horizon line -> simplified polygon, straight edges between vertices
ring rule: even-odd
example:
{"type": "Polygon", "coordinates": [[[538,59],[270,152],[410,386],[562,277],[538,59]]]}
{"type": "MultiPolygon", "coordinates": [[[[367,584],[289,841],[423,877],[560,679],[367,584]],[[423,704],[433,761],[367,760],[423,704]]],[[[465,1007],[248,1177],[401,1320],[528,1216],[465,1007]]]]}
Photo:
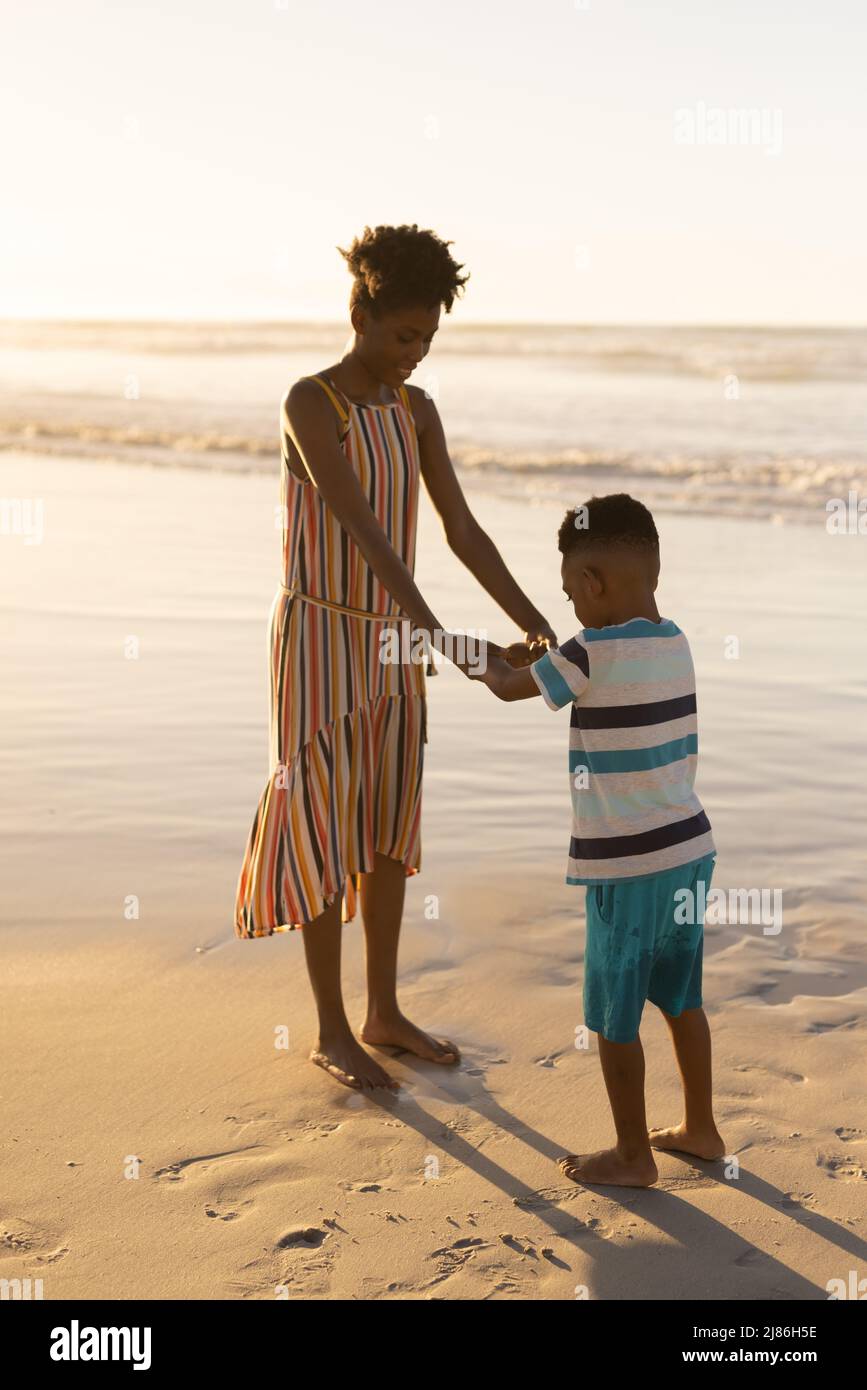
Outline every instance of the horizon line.
{"type": "MultiPolygon", "coordinates": [[[[443,323],[468,328],[575,328],[579,329],[614,328],[773,329],[828,329],[862,331],[867,329],[867,322],[847,321],[825,321],[669,320],[603,320],[479,319],[458,321],[446,316],[443,323]]],[[[128,317],[76,316],[53,318],[26,315],[0,318],[1,325],[86,326],[126,327],[165,326],[310,327],[352,330],[347,319],[322,318],[200,317],[193,316],[177,317],[128,317]]]]}

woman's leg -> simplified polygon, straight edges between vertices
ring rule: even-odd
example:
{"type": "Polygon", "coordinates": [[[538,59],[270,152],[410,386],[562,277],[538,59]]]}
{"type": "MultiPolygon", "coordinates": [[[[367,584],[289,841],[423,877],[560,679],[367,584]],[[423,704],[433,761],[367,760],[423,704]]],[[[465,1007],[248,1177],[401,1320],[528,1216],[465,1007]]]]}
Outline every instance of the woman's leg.
{"type": "Polygon", "coordinates": [[[354,1036],[346,1017],[341,991],[342,891],[322,914],[302,927],[307,967],[318,1013],[319,1025],[318,1037],[310,1054],[310,1060],[323,1068],[344,1084],[355,1089],[370,1089],[378,1087],[397,1088],[398,1084],[365,1050],[354,1036]]]}
{"type": "Polygon", "coordinates": [[[368,999],[367,1017],[360,1034],[362,1041],[372,1044],[395,1046],[412,1052],[428,1060],[450,1064],[460,1059],[458,1049],[447,1040],[438,1040],[421,1030],[400,1012],[396,995],[396,980],[399,937],[405,900],[406,870],[404,863],[377,852],[373,872],[361,874],[361,908],[366,939],[368,999]]]}

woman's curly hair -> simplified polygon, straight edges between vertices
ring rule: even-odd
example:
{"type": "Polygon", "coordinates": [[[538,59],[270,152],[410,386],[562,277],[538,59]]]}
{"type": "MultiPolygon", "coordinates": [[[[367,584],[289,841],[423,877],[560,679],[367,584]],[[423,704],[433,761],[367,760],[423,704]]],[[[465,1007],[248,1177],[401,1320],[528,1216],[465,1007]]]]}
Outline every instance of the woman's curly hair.
{"type": "Polygon", "coordinates": [[[419,230],[417,225],[365,227],[363,235],[354,239],[349,249],[338,248],[354,278],[350,298],[350,312],[357,304],[377,315],[412,306],[420,306],[429,309],[443,304],[448,314],[456,296],[462,293],[469,274],[459,275],[464,266],[454,260],[447,248],[454,243],[444,241],[431,230],[419,230]]]}

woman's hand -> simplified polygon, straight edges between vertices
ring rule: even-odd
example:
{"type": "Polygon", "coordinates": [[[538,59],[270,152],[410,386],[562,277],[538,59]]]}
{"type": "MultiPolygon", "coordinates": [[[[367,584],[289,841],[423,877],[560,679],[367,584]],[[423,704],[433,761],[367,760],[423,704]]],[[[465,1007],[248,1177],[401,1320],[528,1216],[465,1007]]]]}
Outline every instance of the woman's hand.
{"type": "Polygon", "coordinates": [[[525,633],[525,641],[533,652],[531,660],[535,660],[542,656],[549,646],[556,647],[558,642],[555,634],[544,618],[540,617],[538,621],[530,626],[525,633]]]}
{"type": "Polygon", "coordinates": [[[485,667],[489,656],[498,657],[504,655],[504,649],[497,644],[478,637],[447,631],[439,633],[439,640],[434,643],[438,650],[445,656],[467,676],[478,678],[479,671],[485,667]]]}

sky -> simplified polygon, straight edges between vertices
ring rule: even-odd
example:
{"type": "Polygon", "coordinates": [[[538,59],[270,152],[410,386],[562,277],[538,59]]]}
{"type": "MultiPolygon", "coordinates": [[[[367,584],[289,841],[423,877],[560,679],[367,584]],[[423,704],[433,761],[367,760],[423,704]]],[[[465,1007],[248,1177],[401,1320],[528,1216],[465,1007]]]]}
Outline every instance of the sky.
{"type": "Polygon", "coordinates": [[[867,7],[859,0],[535,0],[440,0],[435,4],[396,0],[148,0],[147,4],[3,0],[0,22],[0,121],[5,175],[0,196],[0,318],[344,320],[351,278],[338,251],[367,225],[413,223],[436,230],[472,277],[451,318],[465,322],[867,324],[867,81],[867,7]]]}

